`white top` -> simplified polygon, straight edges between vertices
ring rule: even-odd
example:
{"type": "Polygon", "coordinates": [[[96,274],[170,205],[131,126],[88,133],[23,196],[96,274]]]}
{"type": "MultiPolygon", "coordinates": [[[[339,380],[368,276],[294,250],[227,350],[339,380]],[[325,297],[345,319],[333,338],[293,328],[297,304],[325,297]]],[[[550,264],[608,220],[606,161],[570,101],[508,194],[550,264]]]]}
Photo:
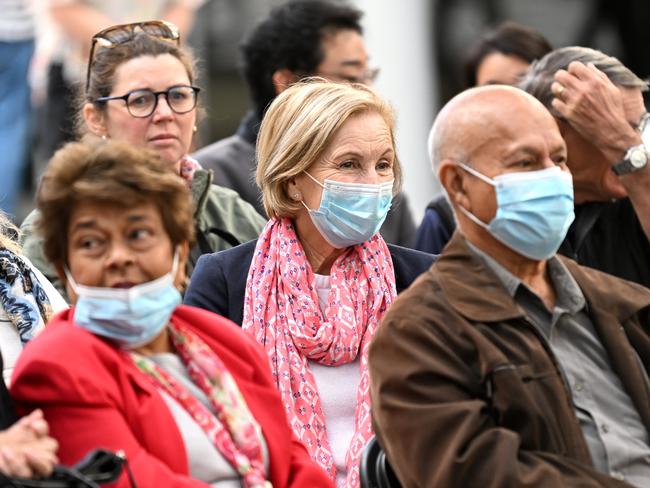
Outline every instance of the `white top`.
{"type": "MultiPolygon", "coordinates": [[[[164,391],[159,390],[172,414],[183,439],[187,455],[190,477],[208,483],[213,487],[224,488],[240,488],[242,485],[240,476],[213,444],[199,425],[185,409],[185,408],[164,391]]],[[[150,356],[152,360],[181,383],[192,395],[211,411],[214,410],[203,391],[194,384],[181,360],[175,353],[161,353],[150,356]]],[[[269,466],[268,451],[264,438],[262,444],[265,465],[268,473],[269,466]]]]}
{"type": "MultiPolygon", "coordinates": [[[[360,360],[358,356],[355,361],[344,365],[334,367],[322,365],[312,361],[308,363],[314,376],[318,390],[324,415],[328,438],[332,451],[334,464],[337,471],[337,487],[344,487],[346,476],[346,455],[355,430],[355,413],[357,402],[356,396],[360,379],[360,360]]],[[[321,310],[325,312],[330,286],[330,276],[315,274],[315,284],[321,310]]]]}
{"type": "MultiPolygon", "coordinates": [[[[18,357],[22,349],[20,337],[17,330],[8,317],[4,309],[0,307],[0,350],[3,360],[3,375],[6,385],[9,386],[12,372],[18,357]]],[[[52,308],[53,314],[66,309],[68,305],[59,293],[44,275],[24,256],[17,256],[21,259],[31,268],[47,296],[52,308]]],[[[35,329],[34,335],[40,334],[41,329],[35,329]]]]}

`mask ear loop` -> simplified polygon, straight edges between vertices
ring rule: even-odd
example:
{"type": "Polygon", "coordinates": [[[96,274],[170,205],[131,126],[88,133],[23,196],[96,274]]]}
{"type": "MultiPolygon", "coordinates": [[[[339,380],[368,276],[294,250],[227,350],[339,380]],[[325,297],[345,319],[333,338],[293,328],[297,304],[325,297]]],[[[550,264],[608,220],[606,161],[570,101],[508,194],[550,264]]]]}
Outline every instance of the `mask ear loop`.
{"type": "MultiPolygon", "coordinates": [[[[307,176],[324,189],[326,189],[326,187],[306,171],[303,171],[307,176]]],[[[303,199],[301,199],[300,202],[303,206],[308,212],[313,212],[314,210],[309,208],[305,203],[303,199]]]]}
{"type": "Polygon", "coordinates": [[[480,179],[490,185],[496,187],[498,182],[484,175],[473,168],[460,161],[456,161],[456,165],[472,175],[480,179]]]}
{"type": "Polygon", "coordinates": [[[74,292],[78,295],[78,285],[74,278],[73,278],[71,273],[66,263],[63,267],[64,269],[64,273],[70,285],[74,292]]]}
{"type": "MultiPolygon", "coordinates": [[[[456,165],[464,170],[470,174],[495,187],[497,186],[496,182],[490,178],[477,171],[473,168],[460,161],[456,161],[456,165]]],[[[458,207],[461,212],[471,220],[478,225],[484,229],[489,230],[488,224],[482,221],[472,213],[459,204],[458,207]]]]}
{"type": "Polygon", "coordinates": [[[325,185],[321,183],[306,171],[303,171],[309,178],[313,180],[313,181],[324,189],[325,189],[325,185]]]}
{"type": "Polygon", "coordinates": [[[178,270],[179,260],[180,251],[179,253],[179,246],[176,246],[173,258],[171,273],[171,274],[174,279],[178,270]]]}

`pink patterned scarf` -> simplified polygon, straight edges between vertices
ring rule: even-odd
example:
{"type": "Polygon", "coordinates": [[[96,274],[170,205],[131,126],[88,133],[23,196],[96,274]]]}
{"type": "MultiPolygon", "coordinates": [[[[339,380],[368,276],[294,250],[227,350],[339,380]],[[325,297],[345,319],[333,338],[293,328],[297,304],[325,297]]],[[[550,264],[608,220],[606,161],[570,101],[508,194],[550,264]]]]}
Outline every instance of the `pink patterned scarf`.
{"type": "Polygon", "coordinates": [[[265,488],[269,486],[263,457],[262,430],[249,409],[234,379],[216,353],[197,335],[183,325],[170,323],[169,328],[171,339],[181,360],[186,367],[192,380],[205,394],[213,409],[213,413],[190,393],[175,379],[162,368],[145,356],[133,352],[132,356],[137,367],[148,377],[155,387],[164,391],[178,402],[204,431],[215,447],[233,467],[243,479],[243,486],[249,488],[265,488]]]}
{"type": "Polygon", "coordinates": [[[335,479],[336,474],[317,386],[308,364],[308,359],[331,367],[355,361],[360,351],[361,380],[358,386],[354,434],[346,456],[347,473],[346,488],[359,487],[359,461],[363,448],[372,434],[367,359],[368,348],[381,319],[397,294],[391,257],[383,238],[378,234],[365,243],[350,248],[335,261],[331,269],[331,287],[325,314],[321,313],[314,281],[314,274],[296,234],[292,221],[288,219],[271,219],[259,237],[248,277],[244,305],[243,326],[265,349],[292,428],[308,450],[312,458],[335,479]]]}
{"type": "Polygon", "coordinates": [[[186,155],[181,158],[180,163],[180,171],[179,175],[186,181],[189,187],[191,187],[191,183],[197,170],[202,169],[202,167],[199,162],[188,155],[186,155]]]}

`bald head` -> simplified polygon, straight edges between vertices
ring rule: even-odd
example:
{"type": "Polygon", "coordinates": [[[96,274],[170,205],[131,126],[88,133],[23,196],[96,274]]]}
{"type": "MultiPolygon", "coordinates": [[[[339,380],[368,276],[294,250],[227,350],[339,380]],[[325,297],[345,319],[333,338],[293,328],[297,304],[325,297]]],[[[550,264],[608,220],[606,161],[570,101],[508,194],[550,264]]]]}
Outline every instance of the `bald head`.
{"type": "Polygon", "coordinates": [[[470,162],[474,154],[497,136],[503,137],[504,132],[515,137],[521,120],[538,120],[555,126],[552,116],[538,100],[520,89],[503,85],[492,85],[469,89],[452,98],[439,113],[435,120],[429,136],[429,152],[436,174],[441,162],[447,159],[457,161],[470,162]]]}

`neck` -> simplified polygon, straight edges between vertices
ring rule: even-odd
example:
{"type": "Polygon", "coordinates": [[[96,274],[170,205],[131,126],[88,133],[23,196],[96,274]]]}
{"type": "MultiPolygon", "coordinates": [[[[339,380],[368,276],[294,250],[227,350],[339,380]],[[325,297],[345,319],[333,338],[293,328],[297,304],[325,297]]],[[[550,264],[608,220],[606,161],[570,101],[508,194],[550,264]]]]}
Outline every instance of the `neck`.
{"type": "Polygon", "coordinates": [[[138,353],[144,356],[150,356],[156,354],[174,352],[174,349],[170,339],[168,328],[164,327],[160,334],[157,336],[150,342],[144,345],[134,349],[134,352],[138,353]]]}
{"type": "Polygon", "coordinates": [[[341,249],[331,246],[322,236],[314,225],[306,211],[301,211],[294,220],[297,236],[305,252],[306,257],[312,268],[315,273],[329,276],[332,265],[337,258],[347,250],[345,248],[341,249]]]}
{"type": "Polygon", "coordinates": [[[549,311],[554,307],[556,298],[552,282],[547,271],[547,261],[530,259],[517,253],[494,238],[485,230],[474,224],[469,230],[461,229],[462,233],[469,242],[491,257],[513,275],[519,279],[542,299],[549,311]]]}

